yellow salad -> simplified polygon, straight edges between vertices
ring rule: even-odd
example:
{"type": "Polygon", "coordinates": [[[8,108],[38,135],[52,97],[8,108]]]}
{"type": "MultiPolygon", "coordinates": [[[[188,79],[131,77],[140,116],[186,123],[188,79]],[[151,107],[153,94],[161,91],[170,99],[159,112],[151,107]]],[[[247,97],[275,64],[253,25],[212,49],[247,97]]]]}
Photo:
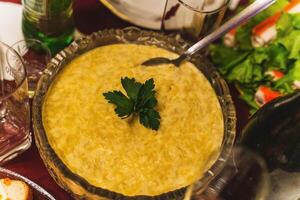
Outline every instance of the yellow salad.
{"type": "Polygon", "coordinates": [[[192,63],[186,62],[179,67],[171,65],[164,65],[152,67],[143,67],[139,64],[151,57],[162,56],[173,58],[178,55],[163,49],[151,46],[128,44],[117,44],[97,48],[76,58],[60,72],[48,91],[43,106],[43,123],[50,145],[66,166],[74,173],[82,177],[92,185],[129,196],[140,195],[157,195],[178,189],[189,185],[201,177],[215,161],[220,152],[224,131],[224,125],[222,111],[216,95],[208,80],[192,63]],[[147,128],[140,124],[139,120],[132,118],[122,119],[116,115],[114,105],[107,102],[102,93],[115,90],[124,91],[119,79],[126,76],[143,83],[150,78],[154,79],[157,102],[156,110],[160,113],[160,126],[157,131],[147,128]]]}

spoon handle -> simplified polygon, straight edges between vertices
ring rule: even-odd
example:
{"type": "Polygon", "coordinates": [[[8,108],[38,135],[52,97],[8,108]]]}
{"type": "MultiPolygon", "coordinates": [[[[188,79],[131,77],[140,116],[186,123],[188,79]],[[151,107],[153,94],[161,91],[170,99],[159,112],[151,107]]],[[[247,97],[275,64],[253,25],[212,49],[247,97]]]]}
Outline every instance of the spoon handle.
{"type": "Polygon", "coordinates": [[[226,33],[233,29],[257,14],[267,8],[275,2],[277,0],[256,0],[256,1],[247,7],[245,9],[235,16],[222,25],[216,30],[205,37],[192,46],[183,54],[185,57],[189,57],[195,53],[199,50],[205,47],[210,44],[214,41],[222,36],[226,33]]]}

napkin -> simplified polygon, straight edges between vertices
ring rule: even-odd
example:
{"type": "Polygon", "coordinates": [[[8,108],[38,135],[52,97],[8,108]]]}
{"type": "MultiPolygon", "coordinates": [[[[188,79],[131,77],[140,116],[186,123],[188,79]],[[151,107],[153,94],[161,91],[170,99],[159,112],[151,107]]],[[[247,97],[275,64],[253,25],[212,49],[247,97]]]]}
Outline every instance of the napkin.
{"type": "Polygon", "coordinates": [[[9,45],[11,45],[18,41],[23,39],[22,28],[21,30],[22,22],[22,6],[19,4],[12,3],[6,2],[1,2],[0,0],[0,41],[5,43],[9,45]]]}

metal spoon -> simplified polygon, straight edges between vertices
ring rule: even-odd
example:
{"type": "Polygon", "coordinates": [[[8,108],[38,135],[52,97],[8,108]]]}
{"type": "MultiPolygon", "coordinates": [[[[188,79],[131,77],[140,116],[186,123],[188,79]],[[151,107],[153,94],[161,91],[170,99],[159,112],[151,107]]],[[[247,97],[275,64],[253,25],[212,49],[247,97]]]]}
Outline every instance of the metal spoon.
{"type": "Polygon", "coordinates": [[[163,57],[158,57],[152,58],[142,63],[142,65],[147,66],[153,66],[161,64],[175,64],[173,65],[178,66],[182,63],[181,62],[190,57],[201,49],[207,46],[217,39],[219,38],[229,31],[245,22],[247,20],[251,18],[262,11],[267,8],[275,2],[277,0],[256,0],[256,1],[247,7],[242,11],[238,14],[225,23],[216,30],[205,37],[192,46],[186,51],[177,58],[175,59],[171,59],[163,57]]]}

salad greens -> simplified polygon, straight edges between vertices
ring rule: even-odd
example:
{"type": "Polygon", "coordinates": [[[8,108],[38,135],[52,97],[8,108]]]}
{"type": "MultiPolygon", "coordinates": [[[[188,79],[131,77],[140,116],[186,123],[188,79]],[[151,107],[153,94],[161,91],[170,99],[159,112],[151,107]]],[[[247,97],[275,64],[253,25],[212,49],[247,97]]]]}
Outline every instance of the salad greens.
{"type": "Polygon", "coordinates": [[[251,44],[251,36],[253,27],[261,22],[268,17],[272,16],[277,12],[282,11],[284,6],[289,2],[286,0],[277,0],[277,2],[265,11],[261,13],[245,24],[237,29],[235,38],[237,45],[235,48],[225,46],[224,44],[215,44],[210,46],[211,57],[213,62],[218,69],[220,73],[224,76],[227,81],[236,85],[241,94],[241,98],[249,104],[252,112],[257,110],[259,106],[255,101],[254,97],[257,90],[260,85],[264,85],[271,88],[272,90],[280,92],[283,96],[294,91],[293,81],[300,81],[300,13],[294,14],[289,14],[284,11],[276,24],[277,35],[276,39],[263,47],[253,48],[251,44]],[[285,76],[275,81],[267,72],[271,70],[280,70],[285,76]]]}

